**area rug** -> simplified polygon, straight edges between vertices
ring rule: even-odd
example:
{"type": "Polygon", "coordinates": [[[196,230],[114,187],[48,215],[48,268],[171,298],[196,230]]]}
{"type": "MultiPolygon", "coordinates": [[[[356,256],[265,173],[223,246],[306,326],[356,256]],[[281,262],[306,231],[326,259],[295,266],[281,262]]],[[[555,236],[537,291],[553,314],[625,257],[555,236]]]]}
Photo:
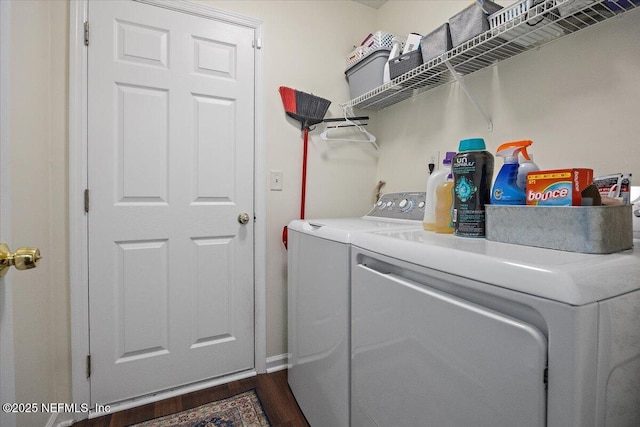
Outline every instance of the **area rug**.
{"type": "Polygon", "coordinates": [[[132,427],[270,427],[271,425],[265,413],[261,403],[254,389],[231,397],[203,405],[192,409],[133,425],[132,427]]]}

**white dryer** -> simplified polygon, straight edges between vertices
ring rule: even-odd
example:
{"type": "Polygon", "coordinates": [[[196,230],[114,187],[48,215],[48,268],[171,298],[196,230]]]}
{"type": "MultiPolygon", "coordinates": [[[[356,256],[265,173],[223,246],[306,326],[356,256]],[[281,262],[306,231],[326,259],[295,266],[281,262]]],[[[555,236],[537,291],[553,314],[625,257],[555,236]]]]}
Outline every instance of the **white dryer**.
{"type": "Polygon", "coordinates": [[[580,254],[416,231],[396,231],[358,234],[352,241],[352,401],[352,427],[376,426],[499,427],[640,427],[640,241],[635,240],[635,249],[608,255],[580,254]]]}
{"type": "Polygon", "coordinates": [[[369,214],[362,217],[291,221],[288,227],[288,383],[303,413],[312,427],[349,427],[349,404],[350,280],[350,244],[354,235],[368,231],[422,229],[425,197],[425,192],[384,194],[369,214]]]}

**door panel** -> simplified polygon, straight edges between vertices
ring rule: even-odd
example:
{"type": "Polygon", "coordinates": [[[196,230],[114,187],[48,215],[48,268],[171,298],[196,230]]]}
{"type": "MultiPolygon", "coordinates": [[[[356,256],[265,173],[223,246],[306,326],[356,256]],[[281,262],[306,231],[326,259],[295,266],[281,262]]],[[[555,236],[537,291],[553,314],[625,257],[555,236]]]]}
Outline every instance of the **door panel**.
{"type": "Polygon", "coordinates": [[[88,71],[89,85],[88,185],[91,199],[89,215],[89,281],[90,345],[92,359],[91,402],[104,404],[249,369],[254,367],[253,292],[253,222],[241,226],[236,219],[239,212],[253,212],[253,159],[254,65],[251,29],[129,1],[107,2],[98,1],[89,3],[90,38],[88,71]]]}
{"type": "Polygon", "coordinates": [[[127,362],[127,360],[138,359],[166,353],[169,347],[168,336],[168,245],[166,239],[156,241],[132,242],[118,242],[116,274],[118,279],[116,309],[122,314],[117,318],[118,348],[118,358],[115,363],[127,362]]]}
{"type": "Polygon", "coordinates": [[[168,90],[155,88],[142,87],[116,83],[117,99],[116,115],[117,125],[117,151],[119,155],[117,159],[118,169],[116,173],[118,193],[117,203],[166,203],[168,191],[168,164],[169,132],[168,125],[169,97],[168,90]]]}

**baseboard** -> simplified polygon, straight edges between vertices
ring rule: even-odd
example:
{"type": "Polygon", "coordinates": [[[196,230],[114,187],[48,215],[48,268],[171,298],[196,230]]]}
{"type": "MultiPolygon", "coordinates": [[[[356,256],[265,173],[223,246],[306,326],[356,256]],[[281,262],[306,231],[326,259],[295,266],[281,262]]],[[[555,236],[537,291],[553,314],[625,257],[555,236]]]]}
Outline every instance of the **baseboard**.
{"type": "Polygon", "coordinates": [[[286,369],[287,369],[288,356],[286,353],[279,355],[274,356],[266,358],[266,369],[267,373],[271,373],[286,369]]]}
{"type": "Polygon", "coordinates": [[[73,420],[68,420],[60,422],[59,422],[56,427],[71,427],[75,421],[73,420]]]}
{"type": "Polygon", "coordinates": [[[57,418],[58,413],[52,413],[47,421],[47,422],[44,427],[52,427],[55,425],[57,418]]]}
{"type": "Polygon", "coordinates": [[[70,427],[74,422],[73,418],[70,418],[69,414],[59,413],[51,413],[50,417],[44,427],[70,427]]]}

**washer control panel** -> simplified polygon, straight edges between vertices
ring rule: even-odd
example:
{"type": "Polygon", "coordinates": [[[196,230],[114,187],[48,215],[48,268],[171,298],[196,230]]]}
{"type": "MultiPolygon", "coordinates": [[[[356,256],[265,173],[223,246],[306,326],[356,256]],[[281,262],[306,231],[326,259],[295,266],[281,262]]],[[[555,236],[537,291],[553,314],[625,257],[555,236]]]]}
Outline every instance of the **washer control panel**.
{"type": "Polygon", "coordinates": [[[381,196],[367,216],[371,217],[416,220],[422,221],[424,216],[426,199],[425,192],[401,192],[397,193],[388,193],[381,196]]]}

